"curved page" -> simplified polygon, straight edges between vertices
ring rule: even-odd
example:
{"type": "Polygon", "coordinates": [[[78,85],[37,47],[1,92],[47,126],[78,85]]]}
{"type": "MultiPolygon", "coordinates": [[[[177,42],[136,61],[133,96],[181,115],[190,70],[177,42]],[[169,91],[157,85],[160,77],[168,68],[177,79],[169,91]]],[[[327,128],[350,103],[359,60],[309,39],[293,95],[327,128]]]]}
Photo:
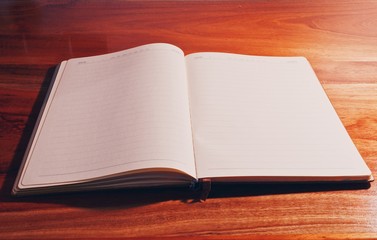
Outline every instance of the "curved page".
{"type": "Polygon", "coordinates": [[[25,188],[39,186],[57,185],[77,182],[139,169],[168,168],[177,169],[195,178],[195,169],[191,133],[185,64],[182,51],[177,47],[167,44],[151,44],[111,54],[69,60],[55,83],[27,159],[21,181],[21,186],[25,188]]]}

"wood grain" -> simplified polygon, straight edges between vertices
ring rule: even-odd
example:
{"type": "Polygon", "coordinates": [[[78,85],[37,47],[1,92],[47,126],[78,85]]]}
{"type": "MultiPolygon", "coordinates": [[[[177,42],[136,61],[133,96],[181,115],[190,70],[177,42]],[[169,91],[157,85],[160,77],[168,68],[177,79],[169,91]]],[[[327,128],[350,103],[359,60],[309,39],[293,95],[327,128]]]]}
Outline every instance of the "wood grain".
{"type": "Polygon", "coordinates": [[[318,184],[233,185],[214,186],[209,199],[204,203],[192,202],[194,193],[180,189],[125,190],[16,198],[10,197],[10,191],[43,99],[50,81],[52,67],[63,60],[75,57],[94,55],[117,51],[152,42],[169,42],[180,47],[187,53],[203,51],[216,51],[258,55],[306,56],[312,64],[323,86],[341,119],[364,159],[376,176],[377,168],[377,2],[372,0],[356,1],[347,0],[337,1],[222,1],[218,2],[184,1],[98,1],[72,0],[46,1],[0,1],[0,235],[0,239],[25,238],[73,238],[169,236],[173,238],[228,239],[362,239],[377,238],[377,191],[374,183],[369,187],[364,185],[318,184]]]}

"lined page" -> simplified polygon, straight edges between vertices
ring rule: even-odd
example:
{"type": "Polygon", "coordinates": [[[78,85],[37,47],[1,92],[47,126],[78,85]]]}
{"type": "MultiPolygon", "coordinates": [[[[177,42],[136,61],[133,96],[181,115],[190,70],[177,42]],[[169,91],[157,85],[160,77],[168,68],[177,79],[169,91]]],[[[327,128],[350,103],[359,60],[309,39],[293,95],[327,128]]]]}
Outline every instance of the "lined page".
{"type": "Polygon", "coordinates": [[[22,186],[44,185],[80,181],[135,170],[149,168],[170,168],[177,169],[195,177],[195,168],[193,156],[185,64],[183,54],[179,48],[166,44],[151,44],[116,53],[93,57],[73,59],[68,61],[60,79],[56,83],[56,90],[52,92],[33,146],[28,157],[26,172],[21,180],[22,186]]]}
{"type": "Polygon", "coordinates": [[[261,57],[216,53],[199,53],[186,56],[188,72],[193,136],[198,178],[213,177],[312,177],[361,176],[364,180],[371,174],[341,123],[307,60],[301,57],[261,57]]]}

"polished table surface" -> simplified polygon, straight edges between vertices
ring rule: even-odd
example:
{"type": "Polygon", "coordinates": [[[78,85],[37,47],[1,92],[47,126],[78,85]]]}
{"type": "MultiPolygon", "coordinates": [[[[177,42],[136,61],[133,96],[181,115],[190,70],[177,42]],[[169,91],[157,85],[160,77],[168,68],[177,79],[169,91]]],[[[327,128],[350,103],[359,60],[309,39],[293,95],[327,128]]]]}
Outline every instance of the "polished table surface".
{"type": "Polygon", "coordinates": [[[192,199],[196,193],[180,189],[160,189],[124,190],[15,198],[9,195],[24,152],[51,79],[51,67],[69,58],[103,54],[155,42],[168,42],[181,47],[186,54],[201,51],[229,52],[256,55],[279,56],[304,56],[308,58],[338,114],[364,159],[376,176],[377,170],[377,1],[371,0],[359,1],[348,0],[338,1],[195,1],[89,1],[83,0],[31,1],[0,1],[0,239],[23,238],[56,238],[69,237],[82,238],[103,237],[112,238],[154,236],[188,237],[245,239],[254,238],[262,239],[361,238],[377,238],[377,184],[289,184],[214,186],[208,200],[202,203],[192,199]]]}

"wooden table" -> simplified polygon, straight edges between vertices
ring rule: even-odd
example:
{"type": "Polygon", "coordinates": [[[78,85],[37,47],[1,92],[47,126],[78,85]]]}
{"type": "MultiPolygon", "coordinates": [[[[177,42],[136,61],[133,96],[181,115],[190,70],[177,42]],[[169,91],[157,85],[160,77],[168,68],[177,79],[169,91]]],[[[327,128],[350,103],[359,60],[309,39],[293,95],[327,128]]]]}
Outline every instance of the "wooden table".
{"type": "Polygon", "coordinates": [[[150,2],[128,1],[45,0],[41,1],[1,1],[0,8],[0,238],[51,238],[130,237],[157,236],[246,239],[253,238],[263,239],[360,238],[377,238],[377,190],[375,182],[368,189],[361,185],[328,185],[308,184],[250,185],[215,187],[205,203],[191,202],[192,193],[177,189],[141,190],[128,190],[14,198],[9,195],[34,124],[50,81],[50,68],[65,59],[100,54],[122,50],[147,43],[166,42],[179,46],[187,53],[203,51],[218,51],[257,55],[306,56],[310,61],[332,103],[361,154],[376,176],[377,170],[377,2],[373,0],[357,1],[350,0],[336,1],[224,1],[216,2],[182,1],[150,2]]]}

